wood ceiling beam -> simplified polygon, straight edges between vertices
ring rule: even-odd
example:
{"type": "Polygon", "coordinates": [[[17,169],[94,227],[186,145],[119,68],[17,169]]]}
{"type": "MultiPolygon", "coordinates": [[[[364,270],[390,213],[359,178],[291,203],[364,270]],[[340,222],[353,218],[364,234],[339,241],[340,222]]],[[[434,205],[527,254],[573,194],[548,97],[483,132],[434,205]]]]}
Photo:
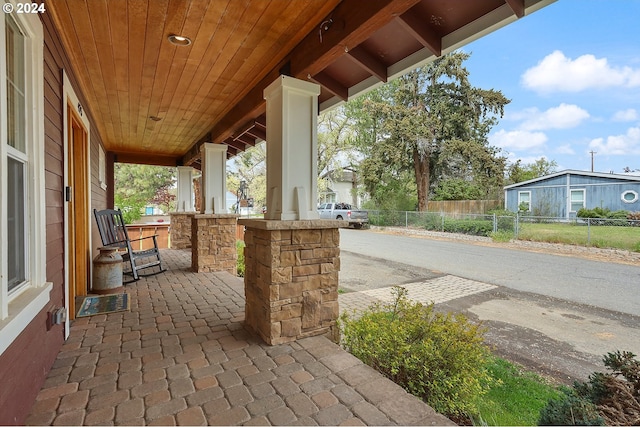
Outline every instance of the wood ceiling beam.
{"type": "Polygon", "coordinates": [[[311,80],[319,84],[344,101],[347,101],[348,97],[348,88],[344,86],[337,81],[326,73],[321,72],[309,78],[311,80]]]}
{"type": "Polygon", "coordinates": [[[309,75],[315,75],[344,55],[346,50],[354,48],[366,40],[371,34],[411,8],[421,0],[368,0],[364,8],[362,0],[343,0],[326,19],[332,18],[333,23],[328,30],[322,32],[322,42],[320,42],[319,29],[312,31],[293,51],[291,57],[291,73],[293,77],[304,79],[309,75]]]}
{"type": "Polygon", "coordinates": [[[173,167],[178,166],[180,159],[173,157],[150,154],[151,153],[136,153],[118,152],[114,152],[114,162],[119,163],[138,164],[173,167]]]}
{"type": "Polygon", "coordinates": [[[245,132],[248,134],[260,140],[266,141],[266,131],[262,129],[262,128],[258,126],[255,126],[245,132]]]}
{"type": "Polygon", "coordinates": [[[426,28],[424,24],[424,20],[411,11],[409,11],[398,17],[398,22],[417,40],[424,46],[430,50],[433,54],[439,57],[442,53],[442,39],[426,28]]]}
{"type": "Polygon", "coordinates": [[[525,0],[506,0],[507,3],[513,11],[514,13],[518,18],[522,18],[525,14],[525,0]]]}
{"type": "Polygon", "coordinates": [[[348,55],[354,62],[383,82],[387,82],[388,75],[387,74],[387,68],[384,63],[381,62],[361,46],[349,50],[348,55]]]}
{"type": "Polygon", "coordinates": [[[251,135],[244,134],[234,137],[234,141],[238,141],[244,144],[246,145],[244,146],[255,146],[256,143],[255,138],[254,139],[251,135]]]}
{"type": "MultiPolygon", "coordinates": [[[[417,4],[421,0],[368,0],[364,8],[361,0],[343,0],[326,19],[333,19],[331,27],[323,33],[321,44],[318,29],[312,31],[295,47],[287,58],[266,74],[264,78],[250,90],[244,98],[236,105],[210,130],[209,134],[213,137],[210,141],[220,141],[229,137],[238,126],[265,113],[266,109],[263,93],[264,89],[279,77],[282,68],[289,63],[290,76],[306,80],[309,75],[318,74],[337,59],[344,55],[345,51],[362,43],[368,36],[417,4]]],[[[182,158],[183,164],[188,164],[198,154],[202,139],[192,146],[182,158]]]]}

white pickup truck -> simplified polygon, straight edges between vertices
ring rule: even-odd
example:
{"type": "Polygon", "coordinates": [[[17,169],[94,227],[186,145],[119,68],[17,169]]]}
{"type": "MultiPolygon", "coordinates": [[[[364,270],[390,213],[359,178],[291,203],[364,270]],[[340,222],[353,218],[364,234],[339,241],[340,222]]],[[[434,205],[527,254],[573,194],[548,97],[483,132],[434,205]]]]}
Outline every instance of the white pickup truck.
{"type": "Polygon", "coordinates": [[[319,215],[321,219],[328,219],[343,220],[348,222],[350,226],[358,229],[369,223],[368,222],[368,212],[354,208],[350,205],[345,203],[323,203],[318,206],[319,215]]]}

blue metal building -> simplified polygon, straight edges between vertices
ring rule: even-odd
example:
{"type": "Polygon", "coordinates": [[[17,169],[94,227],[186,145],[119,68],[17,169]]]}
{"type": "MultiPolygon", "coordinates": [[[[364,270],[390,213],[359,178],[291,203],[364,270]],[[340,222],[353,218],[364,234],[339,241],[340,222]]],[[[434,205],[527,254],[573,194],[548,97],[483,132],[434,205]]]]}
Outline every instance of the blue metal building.
{"type": "Polygon", "coordinates": [[[578,210],[583,207],[589,209],[597,207],[607,208],[613,211],[619,210],[640,211],[640,176],[625,174],[617,174],[566,170],[557,173],[514,184],[504,187],[505,195],[505,208],[510,211],[527,210],[531,215],[570,218],[574,218],[578,210]]]}

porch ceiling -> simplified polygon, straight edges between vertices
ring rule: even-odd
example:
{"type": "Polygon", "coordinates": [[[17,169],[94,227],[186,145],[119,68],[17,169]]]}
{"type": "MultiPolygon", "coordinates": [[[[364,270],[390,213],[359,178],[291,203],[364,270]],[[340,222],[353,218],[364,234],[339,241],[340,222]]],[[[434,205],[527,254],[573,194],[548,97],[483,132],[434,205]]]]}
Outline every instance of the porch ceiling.
{"type": "Polygon", "coordinates": [[[555,0],[366,0],[272,0],[55,0],[47,4],[76,73],[106,150],[116,154],[117,161],[169,165],[183,164],[199,167],[199,145],[204,142],[227,143],[230,157],[266,137],[263,89],[282,73],[321,84],[320,109],[324,110],[450,51],[548,4],[555,0]],[[186,36],[193,40],[190,46],[176,46],[167,41],[170,34],[186,36]]]}

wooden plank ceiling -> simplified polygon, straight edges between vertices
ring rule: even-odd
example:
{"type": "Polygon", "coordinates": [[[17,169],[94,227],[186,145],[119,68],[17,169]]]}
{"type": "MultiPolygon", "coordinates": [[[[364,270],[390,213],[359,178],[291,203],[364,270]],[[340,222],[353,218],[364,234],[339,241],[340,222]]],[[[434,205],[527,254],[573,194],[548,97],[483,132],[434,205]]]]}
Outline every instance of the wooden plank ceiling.
{"type": "Polygon", "coordinates": [[[266,137],[263,90],[282,73],[321,84],[320,109],[326,109],[359,94],[540,8],[554,0],[242,0],[56,0],[46,3],[69,56],[106,150],[113,153],[120,162],[199,166],[199,145],[204,142],[225,143],[231,157],[266,137]],[[189,37],[193,42],[187,46],[176,46],[167,39],[173,34],[189,37]]]}

